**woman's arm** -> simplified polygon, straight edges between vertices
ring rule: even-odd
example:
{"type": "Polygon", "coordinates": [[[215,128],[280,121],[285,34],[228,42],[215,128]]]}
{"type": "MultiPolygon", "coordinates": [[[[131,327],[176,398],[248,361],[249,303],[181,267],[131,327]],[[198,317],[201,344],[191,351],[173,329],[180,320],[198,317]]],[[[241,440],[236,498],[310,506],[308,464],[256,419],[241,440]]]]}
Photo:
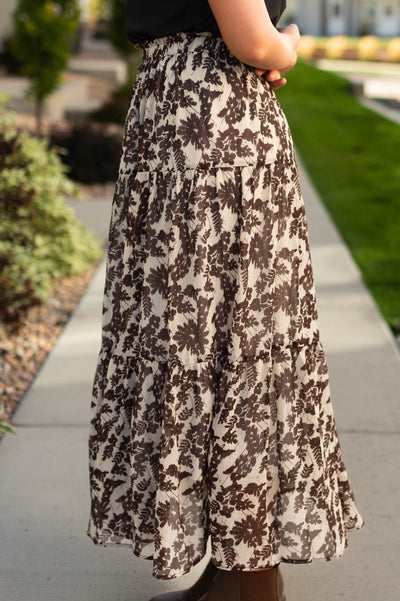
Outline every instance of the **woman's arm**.
{"type": "Polygon", "coordinates": [[[296,25],[290,25],[278,31],[271,22],[264,0],[207,0],[214,15],[224,40],[229,49],[240,61],[260,69],[286,71],[295,65],[297,58],[296,50],[299,40],[299,31],[296,25]]]}

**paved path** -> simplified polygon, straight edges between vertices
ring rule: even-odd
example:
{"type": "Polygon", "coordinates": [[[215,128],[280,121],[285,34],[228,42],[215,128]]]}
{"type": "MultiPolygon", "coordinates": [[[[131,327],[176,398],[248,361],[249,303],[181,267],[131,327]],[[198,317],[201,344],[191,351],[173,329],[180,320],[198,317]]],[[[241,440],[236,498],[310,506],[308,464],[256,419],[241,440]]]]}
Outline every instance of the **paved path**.
{"type": "Polygon", "coordinates": [[[395,103],[391,107],[386,103],[379,100],[387,99],[400,101],[400,64],[396,63],[387,63],[363,61],[336,60],[328,59],[321,59],[316,61],[316,64],[319,68],[336,73],[343,77],[347,78],[349,82],[359,88],[358,97],[359,102],[368,108],[376,112],[395,123],[400,124],[400,107],[395,103]]]}
{"type": "MultiPolygon", "coordinates": [[[[0,446],[0,601],[147,601],[158,592],[186,587],[198,577],[208,560],[208,555],[187,575],[175,581],[160,581],[152,578],[150,561],[135,558],[128,548],[97,548],[85,534],[89,510],[87,462],[87,441],[90,390],[100,341],[101,302],[104,274],[104,264],[98,271],[82,301],[13,419],[19,434],[6,436],[0,446]]],[[[350,546],[341,560],[304,566],[283,565],[283,571],[287,584],[288,601],[341,601],[397,601],[400,584],[398,575],[399,539],[399,424],[400,356],[393,338],[361,280],[359,272],[311,186],[303,173],[303,187],[309,224],[312,257],[319,305],[321,337],[327,353],[333,400],[345,459],[366,524],[363,530],[350,534],[350,546]]],[[[102,236],[106,234],[110,204],[106,199],[78,205],[80,216],[102,236]]]]}
{"type": "Polygon", "coordinates": [[[324,69],[341,73],[350,73],[365,74],[369,76],[376,76],[400,78],[400,63],[394,63],[375,61],[370,61],[339,59],[318,59],[316,63],[318,67],[324,69]]]}

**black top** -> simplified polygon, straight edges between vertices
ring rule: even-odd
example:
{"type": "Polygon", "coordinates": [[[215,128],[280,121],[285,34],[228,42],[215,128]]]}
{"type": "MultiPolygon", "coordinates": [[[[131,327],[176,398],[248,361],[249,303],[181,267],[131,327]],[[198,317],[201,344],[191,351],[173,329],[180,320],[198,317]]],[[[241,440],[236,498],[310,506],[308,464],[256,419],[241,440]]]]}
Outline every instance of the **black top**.
{"type": "MultiPolygon", "coordinates": [[[[152,39],[180,32],[207,32],[219,32],[218,26],[207,0],[127,0],[126,11],[126,28],[129,39],[134,43],[141,40],[152,39]]],[[[276,25],[286,6],[286,0],[265,0],[272,23],[276,25]]]]}

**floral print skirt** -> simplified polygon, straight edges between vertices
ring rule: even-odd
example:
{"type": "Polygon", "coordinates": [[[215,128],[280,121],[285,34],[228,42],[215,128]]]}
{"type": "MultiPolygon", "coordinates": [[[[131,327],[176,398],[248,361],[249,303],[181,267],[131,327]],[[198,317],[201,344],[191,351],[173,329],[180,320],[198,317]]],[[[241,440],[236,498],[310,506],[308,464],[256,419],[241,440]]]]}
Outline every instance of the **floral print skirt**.
{"type": "Polygon", "coordinates": [[[252,569],[276,565],[280,561],[297,563],[340,556],[347,545],[347,531],[362,526],[340,450],[330,398],[327,364],[320,337],[306,220],[290,130],[270,84],[231,54],[218,33],[180,33],[140,43],[143,59],[137,75],[126,120],[122,157],[113,200],[104,301],[102,343],[94,381],[89,442],[91,509],[87,534],[98,545],[129,545],[137,556],[153,560],[153,577],[170,580],[187,572],[203,558],[210,535],[213,564],[222,569],[252,569]]]}

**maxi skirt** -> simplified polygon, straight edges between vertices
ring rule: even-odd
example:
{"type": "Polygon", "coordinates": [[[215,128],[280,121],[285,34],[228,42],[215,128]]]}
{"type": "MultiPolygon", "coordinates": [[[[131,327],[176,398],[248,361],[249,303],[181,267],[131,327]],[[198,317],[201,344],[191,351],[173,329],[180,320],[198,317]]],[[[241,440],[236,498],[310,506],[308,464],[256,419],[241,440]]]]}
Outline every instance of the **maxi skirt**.
{"type": "Polygon", "coordinates": [[[280,561],[298,563],[341,556],[347,544],[347,531],[363,525],[342,458],[331,402],[326,358],[320,339],[306,218],[290,131],[271,85],[232,55],[218,33],[178,33],[140,43],[143,59],[136,78],[125,127],[122,158],[113,201],[104,300],[102,342],[93,388],[89,445],[91,508],[87,535],[98,545],[129,545],[137,556],[153,560],[153,577],[170,580],[187,572],[203,558],[210,535],[213,564],[222,569],[252,569],[276,565],[280,561]]]}

